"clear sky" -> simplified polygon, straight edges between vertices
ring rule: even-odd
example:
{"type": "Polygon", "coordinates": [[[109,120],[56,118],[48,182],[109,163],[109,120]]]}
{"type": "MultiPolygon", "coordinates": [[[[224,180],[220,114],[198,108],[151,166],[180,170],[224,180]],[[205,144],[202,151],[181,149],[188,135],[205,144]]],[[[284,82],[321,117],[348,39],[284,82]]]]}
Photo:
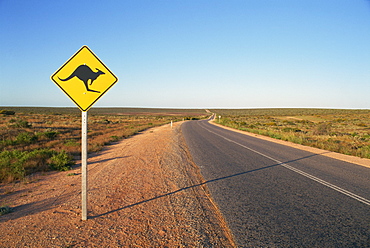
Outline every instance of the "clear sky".
{"type": "Polygon", "coordinates": [[[59,1],[41,0],[0,0],[0,106],[76,106],[51,80],[50,76],[84,45],[88,46],[120,80],[93,106],[195,108],[254,108],[277,107],[350,108],[370,108],[370,2],[365,0],[164,0],[85,1],[73,0],[59,1]]]}

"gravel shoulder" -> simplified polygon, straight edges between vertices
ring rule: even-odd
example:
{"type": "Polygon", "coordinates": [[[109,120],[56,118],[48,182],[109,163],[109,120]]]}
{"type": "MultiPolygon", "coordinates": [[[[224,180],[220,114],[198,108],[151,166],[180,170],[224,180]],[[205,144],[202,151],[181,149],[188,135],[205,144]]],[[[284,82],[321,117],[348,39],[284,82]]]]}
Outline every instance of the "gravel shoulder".
{"type": "Polygon", "coordinates": [[[173,128],[167,125],[150,129],[115,144],[108,146],[102,151],[89,157],[88,164],[88,221],[81,221],[81,179],[79,163],[71,172],[55,172],[33,175],[23,182],[0,185],[0,205],[7,205],[13,208],[15,212],[0,216],[0,247],[235,247],[232,235],[217,207],[212,200],[198,168],[192,161],[181,133],[181,123],[175,123],[173,128]]]}

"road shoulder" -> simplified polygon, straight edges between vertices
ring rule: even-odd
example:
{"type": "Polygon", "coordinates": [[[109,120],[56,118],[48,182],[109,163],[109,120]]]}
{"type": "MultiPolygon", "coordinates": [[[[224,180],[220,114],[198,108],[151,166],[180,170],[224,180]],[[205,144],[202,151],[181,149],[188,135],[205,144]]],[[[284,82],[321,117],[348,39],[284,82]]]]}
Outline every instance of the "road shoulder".
{"type": "Polygon", "coordinates": [[[81,177],[79,164],[69,172],[52,172],[45,175],[34,175],[26,181],[0,186],[0,205],[9,205],[15,211],[0,217],[0,234],[1,246],[8,247],[175,247],[235,247],[232,235],[218,209],[212,200],[197,166],[193,163],[181,133],[181,123],[174,123],[173,128],[169,125],[152,128],[115,144],[105,147],[103,151],[96,154],[90,154],[88,161],[88,220],[81,221],[81,177]]]}
{"type": "Polygon", "coordinates": [[[332,158],[351,163],[370,168],[370,159],[361,158],[353,156],[338,153],[325,150],[312,147],[310,147],[298,144],[287,141],[280,140],[265,136],[252,133],[224,126],[216,123],[212,120],[209,123],[218,127],[236,132],[246,135],[272,142],[276,143],[295,148],[324,156],[332,158]]]}

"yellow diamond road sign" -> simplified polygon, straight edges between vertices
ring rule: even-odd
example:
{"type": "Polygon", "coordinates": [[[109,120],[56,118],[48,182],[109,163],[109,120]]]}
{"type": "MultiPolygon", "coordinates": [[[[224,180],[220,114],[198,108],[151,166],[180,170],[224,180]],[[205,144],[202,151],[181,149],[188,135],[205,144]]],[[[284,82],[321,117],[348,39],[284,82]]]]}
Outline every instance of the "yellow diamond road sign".
{"type": "Polygon", "coordinates": [[[75,53],[72,57],[51,76],[52,82],[53,80],[83,112],[88,111],[91,106],[105,93],[119,80],[100,60],[87,46],[83,46],[80,50],[75,53]]]}

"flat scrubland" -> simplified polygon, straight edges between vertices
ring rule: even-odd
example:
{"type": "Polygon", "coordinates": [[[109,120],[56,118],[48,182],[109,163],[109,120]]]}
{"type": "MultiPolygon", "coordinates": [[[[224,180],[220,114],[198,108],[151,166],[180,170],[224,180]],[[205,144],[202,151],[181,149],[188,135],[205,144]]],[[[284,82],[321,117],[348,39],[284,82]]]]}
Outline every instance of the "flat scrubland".
{"type": "Polygon", "coordinates": [[[332,109],[216,109],[210,111],[216,114],[216,123],[233,128],[237,129],[299,144],[318,148],[348,155],[357,156],[363,158],[370,158],[370,110],[332,109]]]}
{"type": "MultiPolygon", "coordinates": [[[[74,165],[74,160],[79,158],[81,150],[81,112],[76,108],[52,108],[30,107],[0,107],[0,182],[9,182],[22,179],[33,173],[51,170],[68,170],[74,165]]],[[[100,151],[107,144],[124,139],[149,128],[169,123],[183,120],[203,118],[207,116],[205,110],[130,108],[94,108],[88,111],[88,153],[100,151]]]]}

